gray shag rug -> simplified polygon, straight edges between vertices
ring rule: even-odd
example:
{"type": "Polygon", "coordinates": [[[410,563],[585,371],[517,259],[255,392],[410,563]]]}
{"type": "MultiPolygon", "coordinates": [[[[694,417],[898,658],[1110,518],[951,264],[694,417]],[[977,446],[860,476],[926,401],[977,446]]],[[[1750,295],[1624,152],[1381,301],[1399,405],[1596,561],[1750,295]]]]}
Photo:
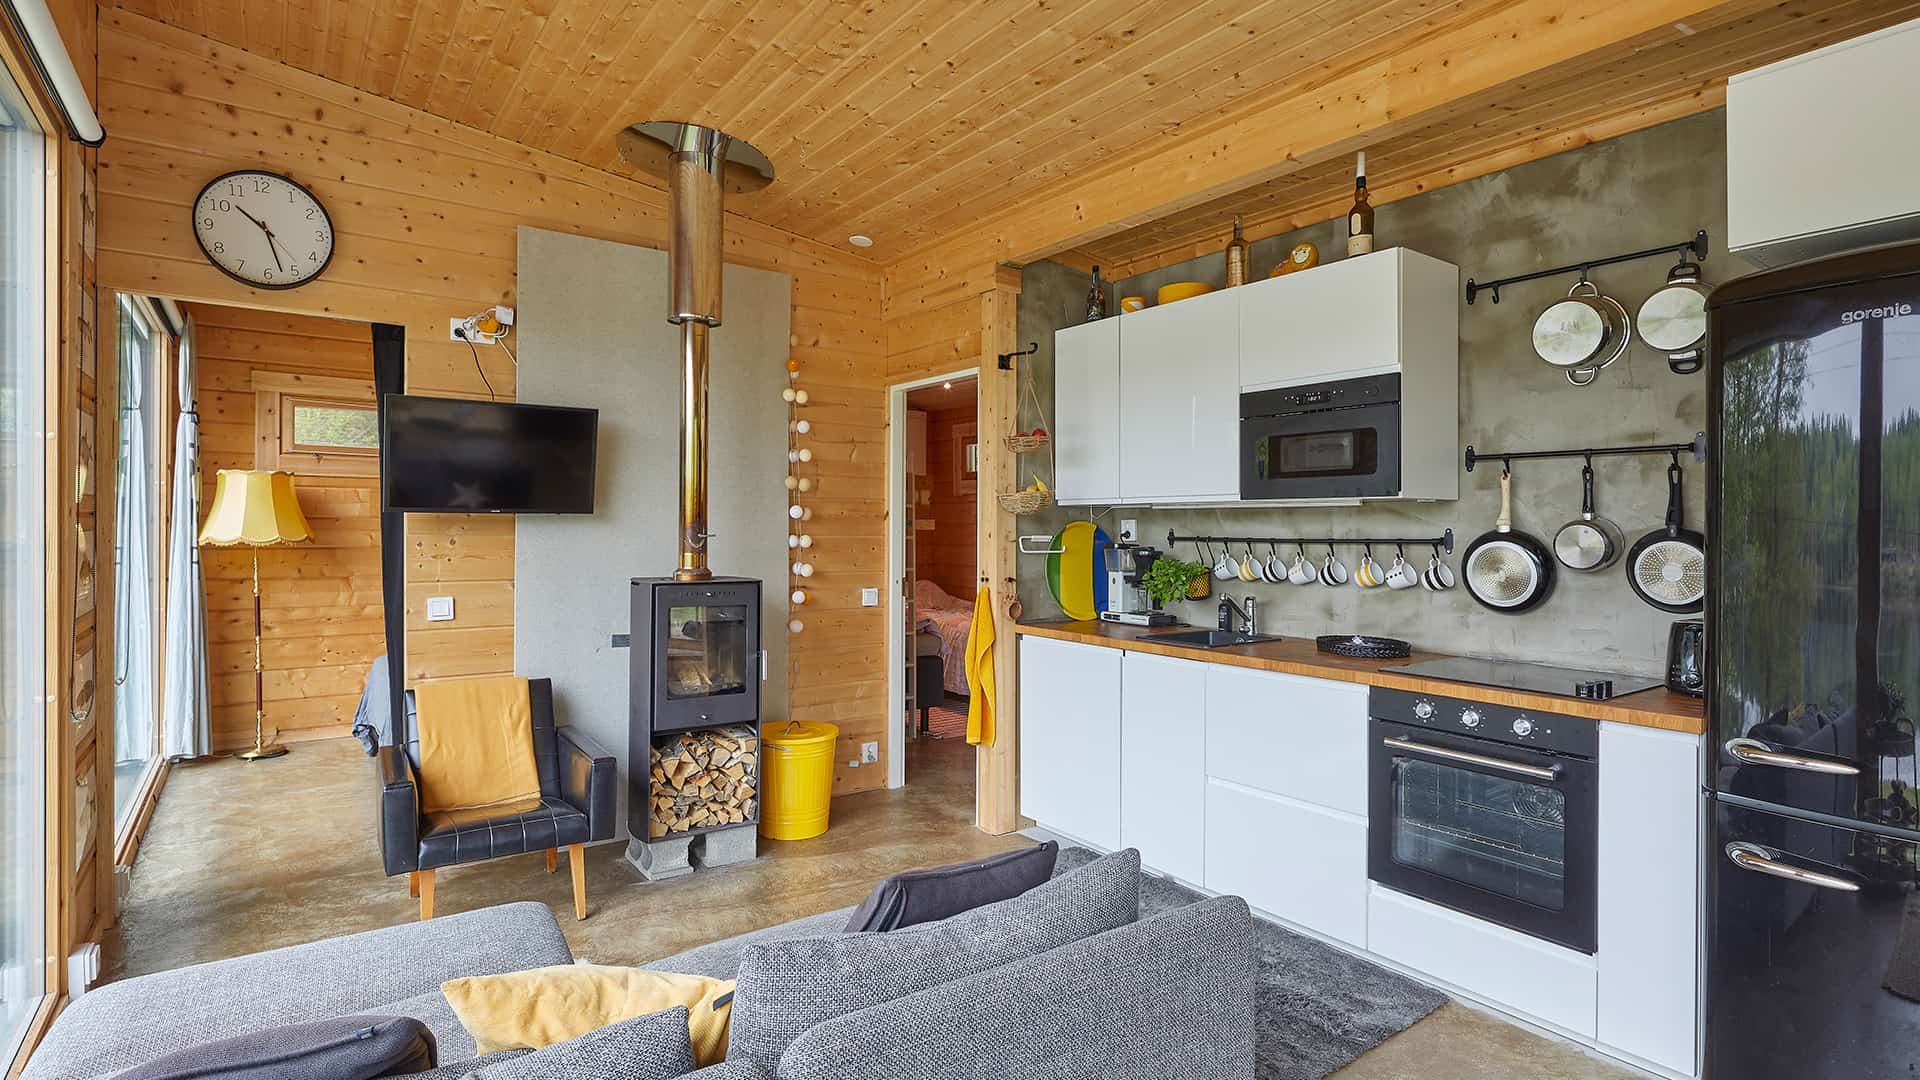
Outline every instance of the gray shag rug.
{"type": "MultiPolygon", "coordinates": [[[[1256,1075],[1259,1080],[1319,1080],[1426,1016],[1448,999],[1446,995],[1338,949],[1255,917],[1259,978],[1256,994],[1256,1075]]],[[[1164,878],[1142,874],[1141,917],[1188,905],[1205,898],[1201,893],[1164,878]]],[[[1099,856],[1086,848],[1066,847],[1059,854],[1055,875],[1083,866],[1099,856]]]]}

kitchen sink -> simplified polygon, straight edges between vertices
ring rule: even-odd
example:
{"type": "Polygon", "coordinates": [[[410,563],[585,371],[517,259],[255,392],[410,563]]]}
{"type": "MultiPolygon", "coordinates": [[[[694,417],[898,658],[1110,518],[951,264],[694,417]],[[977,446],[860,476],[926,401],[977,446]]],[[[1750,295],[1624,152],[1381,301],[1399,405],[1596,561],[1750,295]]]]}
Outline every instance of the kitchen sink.
{"type": "Polygon", "coordinates": [[[1250,634],[1238,631],[1210,629],[1155,634],[1148,640],[1204,648],[1219,648],[1281,640],[1279,635],[1250,634]]]}

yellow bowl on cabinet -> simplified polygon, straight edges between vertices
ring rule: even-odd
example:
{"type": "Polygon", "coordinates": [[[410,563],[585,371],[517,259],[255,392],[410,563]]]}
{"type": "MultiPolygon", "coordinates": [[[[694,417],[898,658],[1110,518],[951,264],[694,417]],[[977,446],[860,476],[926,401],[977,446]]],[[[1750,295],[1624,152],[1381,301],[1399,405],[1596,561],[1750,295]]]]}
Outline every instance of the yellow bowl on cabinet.
{"type": "Polygon", "coordinates": [[[1128,296],[1121,298],[1120,307],[1123,312],[1136,312],[1142,310],[1147,305],[1143,296],[1128,296]]]}
{"type": "Polygon", "coordinates": [[[1158,289],[1156,296],[1156,304],[1163,305],[1212,292],[1215,288],[1206,282],[1189,281],[1172,283],[1158,289]]]}

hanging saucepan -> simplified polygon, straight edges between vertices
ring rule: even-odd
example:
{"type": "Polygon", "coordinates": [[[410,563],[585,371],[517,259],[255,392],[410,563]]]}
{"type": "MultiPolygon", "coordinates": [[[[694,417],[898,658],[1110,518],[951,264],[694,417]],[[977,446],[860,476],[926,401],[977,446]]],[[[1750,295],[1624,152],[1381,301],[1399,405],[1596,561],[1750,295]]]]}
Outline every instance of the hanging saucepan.
{"type": "Polygon", "coordinates": [[[1640,337],[1654,348],[1668,354],[1669,367],[1675,374],[1691,374],[1700,371],[1704,364],[1703,349],[1707,331],[1706,303],[1710,287],[1701,281],[1701,267],[1683,259],[1668,272],[1667,284],[1648,297],[1639,308],[1636,321],[1640,337]]]}
{"type": "Polygon", "coordinates": [[[1595,513],[1594,504],[1593,470],[1590,461],[1582,468],[1583,502],[1580,516],[1570,520],[1559,528],[1553,538],[1554,555],[1562,565],[1577,572],[1596,572],[1608,568],[1618,560],[1625,548],[1624,535],[1614,522],[1595,513]]]}
{"type": "Polygon", "coordinates": [[[1569,381],[1577,386],[1590,385],[1600,370],[1624,354],[1632,333],[1630,320],[1624,307],[1612,298],[1601,294],[1596,286],[1583,275],[1564,298],[1547,307],[1536,319],[1533,330],[1533,344],[1538,355],[1550,365],[1565,372],[1569,381]]]}
{"type": "Polygon", "coordinates": [[[1475,539],[1466,551],[1462,563],[1462,577],[1475,600],[1498,613],[1516,614],[1531,609],[1546,599],[1555,584],[1555,565],[1544,544],[1536,538],[1512,528],[1510,472],[1503,468],[1501,479],[1501,511],[1495,528],[1475,539]]]}
{"type": "Polygon", "coordinates": [[[1703,534],[1685,528],[1680,467],[1677,458],[1668,471],[1669,500],[1664,527],[1652,531],[1637,541],[1628,553],[1627,573],[1630,586],[1641,599],[1660,610],[1676,613],[1693,613],[1703,611],[1706,586],[1706,560],[1703,534]]]}

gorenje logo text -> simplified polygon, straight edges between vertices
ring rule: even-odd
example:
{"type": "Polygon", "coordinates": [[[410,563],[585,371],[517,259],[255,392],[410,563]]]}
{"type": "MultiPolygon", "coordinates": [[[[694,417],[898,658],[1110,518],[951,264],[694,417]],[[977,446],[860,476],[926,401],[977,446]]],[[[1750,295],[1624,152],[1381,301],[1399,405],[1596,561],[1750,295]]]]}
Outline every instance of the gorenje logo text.
{"type": "Polygon", "coordinates": [[[1879,307],[1860,309],[1842,313],[1841,324],[1850,324],[1872,319],[1881,319],[1906,316],[1912,314],[1914,309],[1910,303],[1902,302],[1879,307]]]}

